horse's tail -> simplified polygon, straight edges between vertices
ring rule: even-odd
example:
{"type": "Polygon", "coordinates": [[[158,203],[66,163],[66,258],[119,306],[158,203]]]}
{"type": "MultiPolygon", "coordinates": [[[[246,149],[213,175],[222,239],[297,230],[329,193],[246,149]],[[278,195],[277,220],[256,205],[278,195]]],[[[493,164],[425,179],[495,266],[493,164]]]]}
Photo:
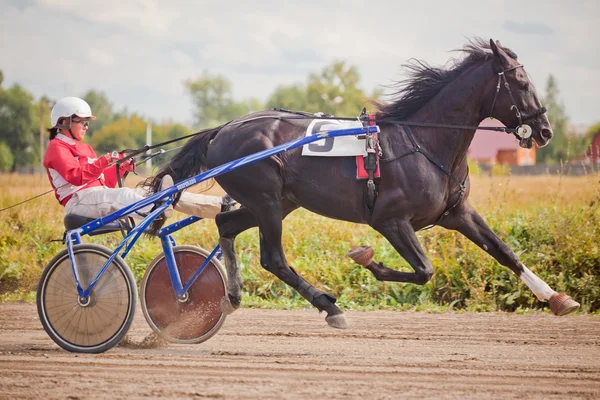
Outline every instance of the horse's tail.
{"type": "MultiPolygon", "coordinates": [[[[165,175],[170,174],[175,183],[179,182],[208,170],[206,158],[209,144],[224,126],[224,124],[218,127],[204,130],[199,132],[183,146],[181,150],[174,155],[166,165],[162,167],[156,175],[149,177],[137,185],[144,188],[149,195],[158,192],[161,186],[161,180],[165,175]]],[[[151,235],[156,234],[164,224],[165,219],[156,219],[150,226],[147,233],[151,235]]],[[[179,200],[180,192],[175,197],[174,205],[179,200]]]]}

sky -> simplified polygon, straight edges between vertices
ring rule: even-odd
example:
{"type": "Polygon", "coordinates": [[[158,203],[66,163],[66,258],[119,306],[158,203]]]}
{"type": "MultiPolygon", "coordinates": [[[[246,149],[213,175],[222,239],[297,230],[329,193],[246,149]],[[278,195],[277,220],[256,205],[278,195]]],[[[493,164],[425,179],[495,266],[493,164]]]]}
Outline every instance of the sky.
{"type": "Polygon", "coordinates": [[[253,97],[265,102],[279,85],[305,84],[310,73],[318,73],[327,65],[342,60],[357,68],[361,77],[361,87],[368,93],[406,78],[401,66],[413,57],[436,66],[444,65],[459,54],[450,51],[461,47],[472,37],[492,38],[515,51],[542,96],[550,73],[555,77],[568,116],[573,124],[592,124],[600,120],[600,1],[512,0],[473,1],[331,0],[274,1],[110,0],[0,0],[0,68],[4,74],[4,88],[17,82],[38,98],[43,95],[56,99],[66,96],[80,96],[90,89],[103,91],[118,111],[124,108],[157,121],[172,120],[192,125],[193,103],[183,84],[184,80],[198,78],[204,70],[225,76],[231,83],[234,99],[241,100],[253,97]]]}

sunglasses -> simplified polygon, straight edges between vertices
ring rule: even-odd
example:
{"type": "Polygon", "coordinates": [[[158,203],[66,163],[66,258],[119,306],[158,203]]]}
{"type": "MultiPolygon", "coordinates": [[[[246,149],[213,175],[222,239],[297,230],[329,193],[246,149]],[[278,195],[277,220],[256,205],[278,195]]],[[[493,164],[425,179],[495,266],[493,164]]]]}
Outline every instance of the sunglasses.
{"type": "Polygon", "coordinates": [[[73,123],[77,123],[82,125],[82,127],[89,127],[89,121],[85,120],[74,120],[70,121],[73,123]]]}

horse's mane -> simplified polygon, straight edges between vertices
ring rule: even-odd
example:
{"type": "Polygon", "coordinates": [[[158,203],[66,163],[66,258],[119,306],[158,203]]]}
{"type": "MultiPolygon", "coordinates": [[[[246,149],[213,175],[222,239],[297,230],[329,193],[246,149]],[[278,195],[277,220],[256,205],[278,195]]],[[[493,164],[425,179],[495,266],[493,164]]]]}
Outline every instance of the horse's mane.
{"type": "MultiPolygon", "coordinates": [[[[414,59],[403,65],[402,68],[409,71],[409,78],[391,85],[397,90],[389,95],[393,99],[388,103],[375,102],[377,109],[377,118],[388,118],[396,120],[404,120],[420,109],[431,99],[436,95],[448,84],[453,81],[466,70],[489,59],[492,55],[490,43],[480,38],[473,38],[461,49],[454,50],[467,55],[462,58],[449,60],[452,64],[451,68],[433,67],[423,61],[414,59]]],[[[508,48],[502,48],[512,58],[517,59],[516,54],[508,48]]]]}

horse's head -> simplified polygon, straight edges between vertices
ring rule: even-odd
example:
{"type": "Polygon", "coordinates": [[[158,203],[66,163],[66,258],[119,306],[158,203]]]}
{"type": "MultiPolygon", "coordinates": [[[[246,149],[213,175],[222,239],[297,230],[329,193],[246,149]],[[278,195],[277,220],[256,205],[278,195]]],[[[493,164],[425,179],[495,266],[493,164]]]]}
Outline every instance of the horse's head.
{"type": "Polygon", "coordinates": [[[517,128],[515,135],[519,138],[521,147],[532,148],[534,139],[538,146],[543,147],[550,141],[553,135],[549,120],[545,114],[546,109],[542,106],[534,87],[523,67],[516,59],[510,51],[505,51],[497,41],[490,40],[490,47],[493,53],[492,67],[497,76],[495,85],[484,103],[485,110],[491,110],[489,116],[498,119],[509,128],[517,128]]]}

